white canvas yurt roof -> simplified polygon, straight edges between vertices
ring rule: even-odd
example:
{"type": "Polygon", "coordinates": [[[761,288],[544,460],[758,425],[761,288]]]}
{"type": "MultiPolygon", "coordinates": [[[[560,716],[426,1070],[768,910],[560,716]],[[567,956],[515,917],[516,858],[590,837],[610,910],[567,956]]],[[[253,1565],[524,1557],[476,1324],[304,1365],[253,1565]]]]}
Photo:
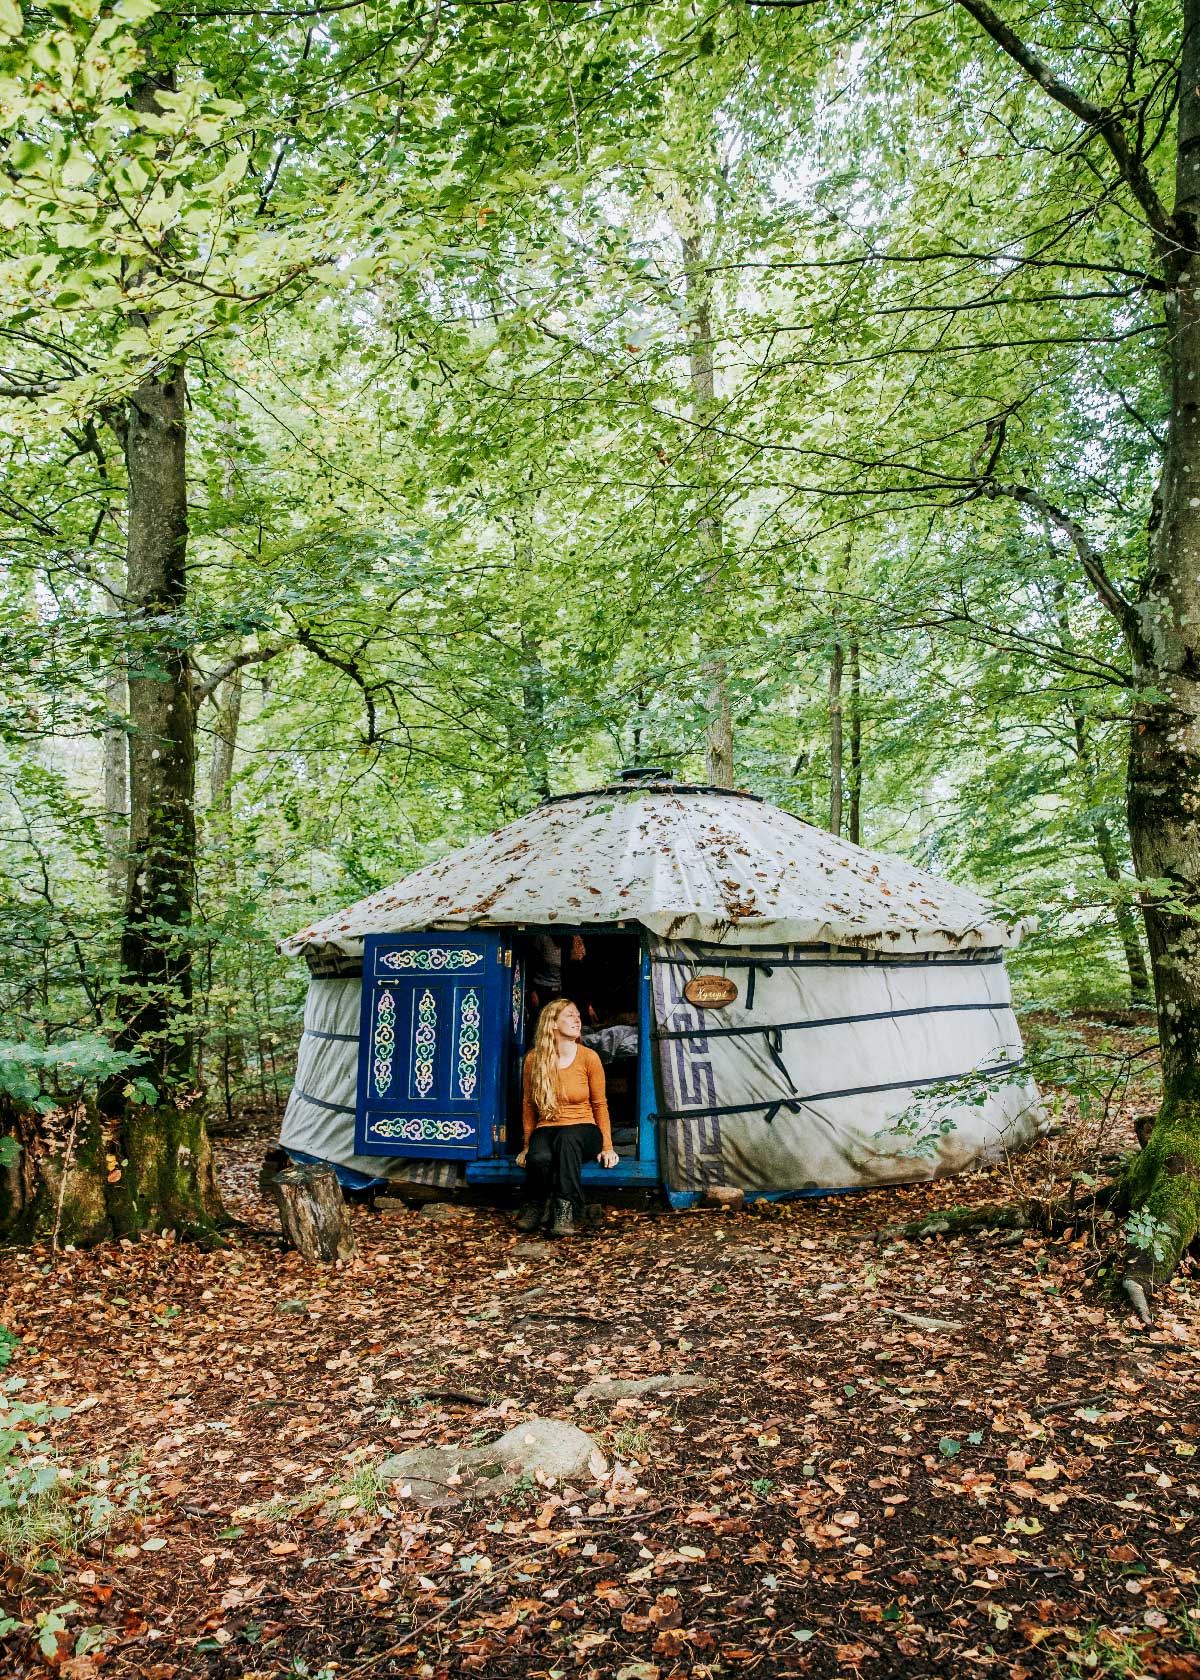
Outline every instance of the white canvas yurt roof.
{"type": "Polygon", "coordinates": [[[280,941],[283,953],[360,956],[366,934],[451,929],[638,923],[664,938],[759,946],[826,944],[901,953],[1003,947],[1016,944],[1033,922],[1009,919],[982,899],[899,858],[854,846],[752,795],[640,776],[595,791],[549,799],[525,816],[419,870],[397,883],[280,941]]]}

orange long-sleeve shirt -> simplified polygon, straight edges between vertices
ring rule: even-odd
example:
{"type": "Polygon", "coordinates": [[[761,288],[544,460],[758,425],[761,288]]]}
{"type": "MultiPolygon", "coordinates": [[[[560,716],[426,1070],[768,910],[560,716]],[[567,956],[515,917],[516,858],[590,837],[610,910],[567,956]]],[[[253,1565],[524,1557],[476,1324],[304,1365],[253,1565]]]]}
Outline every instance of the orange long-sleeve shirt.
{"type": "Polygon", "coordinates": [[[525,1057],[523,1083],[523,1123],[524,1141],[526,1148],[537,1126],[560,1126],[595,1123],[600,1130],[604,1150],[612,1150],[610,1119],[607,1102],[603,1067],[597,1052],[580,1044],[573,1061],[567,1069],[556,1068],[556,1087],[558,1095],[558,1114],[551,1120],[540,1119],[535,1112],[532,1095],[532,1054],[525,1057]]]}

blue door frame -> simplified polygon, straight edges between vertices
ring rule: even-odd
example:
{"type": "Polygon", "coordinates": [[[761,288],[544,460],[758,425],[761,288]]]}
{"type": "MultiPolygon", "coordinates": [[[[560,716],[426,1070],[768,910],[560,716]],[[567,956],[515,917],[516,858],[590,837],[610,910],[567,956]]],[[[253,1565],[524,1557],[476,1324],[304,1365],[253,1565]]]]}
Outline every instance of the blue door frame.
{"type": "MultiPolygon", "coordinates": [[[[661,1182],[658,1154],[655,1114],[657,1103],[652,1039],[651,968],[648,943],[643,935],[641,942],[638,1005],[639,1034],[638,1079],[638,1156],[636,1160],[622,1160],[616,1168],[606,1170],[593,1161],[584,1165],[583,1184],[597,1189],[656,1185],[661,1182]]],[[[517,1167],[513,1157],[508,1155],[467,1161],[464,1174],[469,1184],[517,1186],[524,1183],[524,1170],[517,1167]]],[[[595,929],[556,928],[554,933],[591,932],[595,929]]]]}

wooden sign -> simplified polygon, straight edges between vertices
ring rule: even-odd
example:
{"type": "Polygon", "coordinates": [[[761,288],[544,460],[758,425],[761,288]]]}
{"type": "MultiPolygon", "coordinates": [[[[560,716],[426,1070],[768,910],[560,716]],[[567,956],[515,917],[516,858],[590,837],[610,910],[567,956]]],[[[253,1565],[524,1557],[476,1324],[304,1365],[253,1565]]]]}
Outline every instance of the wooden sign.
{"type": "Polygon", "coordinates": [[[732,980],[720,975],[705,974],[695,976],[687,982],[684,988],[684,999],[694,1006],[703,1009],[723,1008],[737,1000],[738,988],[732,980]]]}

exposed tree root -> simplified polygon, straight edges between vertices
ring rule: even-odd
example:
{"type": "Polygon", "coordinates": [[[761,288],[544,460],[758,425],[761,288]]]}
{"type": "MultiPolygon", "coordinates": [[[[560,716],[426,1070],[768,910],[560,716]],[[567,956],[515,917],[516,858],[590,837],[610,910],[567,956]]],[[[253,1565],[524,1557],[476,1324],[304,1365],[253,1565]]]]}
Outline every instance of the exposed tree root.
{"type": "Polygon", "coordinates": [[[1127,1274],[1122,1281],[1122,1288],[1141,1323],[1147,1327],[1153,1327],[1154,1322],[1145,1292],[1139,1282],[1127,1274]]]}
{"type": "Polygon", "coordinates": [[[1021,1202],[1001,1204],[983,1204],[940,1211],[921,1220],[881,1227],[875,1234],[876,1242],[960,1235],[993,1231],[1006,1231],[1016,1234],[1026,1231],[1047,1235],[1058,1235],[1097,1219],[1103,1214],[1111,1195],[1111,1187],[1105,1187],[1082,1202],[1030,1198],[1021,1202]]]}
{"type": "MultiPolygon", "coordinates": [[[[1111,1227],[1114,1208],[1128,1212],[1131,1185],[1140,1166],[1144,1169],[1144,1149],[1121,1178],[1102,1188],[1084,1202],[1031,1200],[1009,1204],[990,1204],[945,1210],[925,1219],[884,1227],[875,1232],[875,1243],[1008,1231],[1015,1241],[1026,1231],[1046,1236],[1058,1236],[1099,1221],[1105,1214],[1111,1227]]],[[[1129,1245],[1113,1281],[1144,1327],[1153,1328],[1152,1300],[1155,1284],[1170,1276],[1189,1244],[1173,1248],[1181,1234],[1178,1227],[1164,1224],[1153,1228],[1159,1242],[1174,1250],[1168,1265],[1156,1266],[1153,1252],[1129,1245]]],[[[1137,1206],[1143,1208],[1168,1207],[1178,1218],[1181,1200],[1186,1211],[1190,1195],[1200,1196],[1200,1177],[1194,1177],[1190,1169],[1179,1170],[1179,1154],[1166,1155],[1169,1170],[1150,1181],[1154,1196],[1145,1198],[1137,1206]]],[[[1195,1241],[1197,1227],[1193,1223],[1190,1240],[1195,1241]]]]}
{"type": "Polygon", "coordinates": [[[920,1220],[884,1226],[875,1233],[876,1242],[958,1235],[995,1229],[1022,1230],[1029,1228],[1030,1216],[1026,1204],[984,1204],[979,1206],[944,1210],[920,1220]]]}

